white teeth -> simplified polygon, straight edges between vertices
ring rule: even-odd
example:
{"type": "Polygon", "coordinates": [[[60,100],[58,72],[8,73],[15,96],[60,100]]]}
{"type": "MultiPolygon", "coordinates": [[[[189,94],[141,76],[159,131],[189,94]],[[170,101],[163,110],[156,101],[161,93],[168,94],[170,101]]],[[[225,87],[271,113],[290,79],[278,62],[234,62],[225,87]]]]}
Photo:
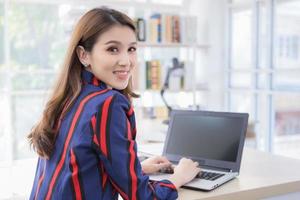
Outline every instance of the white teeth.
{"type": "Polygon", "coordinates": [[[117,71],[114,73],[123,74],[124,74],[124,75],[128,73],[127,71],[117,71]]]}

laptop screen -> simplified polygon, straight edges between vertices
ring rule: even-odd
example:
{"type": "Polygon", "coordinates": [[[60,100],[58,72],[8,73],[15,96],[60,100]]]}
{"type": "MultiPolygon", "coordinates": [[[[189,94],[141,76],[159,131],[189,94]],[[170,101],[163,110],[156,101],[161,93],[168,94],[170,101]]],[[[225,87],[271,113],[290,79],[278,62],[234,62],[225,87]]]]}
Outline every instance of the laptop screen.
{"type": "Polygon", "coordinates": [[[170,129],[172,133],[168,140],[165,152],[168,154],[208,159],[235,162],[237,158],[239,147],[239,143],[242,135],[241,130],[244,130],[244,120],[242,117],[232,116],[220,116],[200,115],[178,114],[174,114],[170,129]]]}

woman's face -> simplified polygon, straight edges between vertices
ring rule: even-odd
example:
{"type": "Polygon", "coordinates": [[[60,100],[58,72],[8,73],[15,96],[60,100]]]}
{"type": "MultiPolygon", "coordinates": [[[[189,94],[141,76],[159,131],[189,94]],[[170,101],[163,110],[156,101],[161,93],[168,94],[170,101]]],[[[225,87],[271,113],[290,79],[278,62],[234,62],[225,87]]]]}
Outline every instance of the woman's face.
{"type": "Polygon", "coordinates": [[[133,30],[126,26],[116,25],[111,28],[107,31],[100,35],[97,41],[92,50],[88,55],[88,64],[90,65],[88,68],[98,79],[106,83],[108,87],[117,89],[122,90],[126,88],[132,73],[133,68],[136,67],[137,60],[137,56],[136,51],[137,45],[136,36],[133,30]]]}

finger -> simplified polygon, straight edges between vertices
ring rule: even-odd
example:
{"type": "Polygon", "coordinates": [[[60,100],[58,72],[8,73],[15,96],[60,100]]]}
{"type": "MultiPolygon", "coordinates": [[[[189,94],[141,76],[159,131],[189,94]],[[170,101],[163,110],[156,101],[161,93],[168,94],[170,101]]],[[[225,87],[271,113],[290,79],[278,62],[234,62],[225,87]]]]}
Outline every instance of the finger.
{"type": "Polygon", "coordinates": [[[159,163],[170,163],[170,162],[167,158],[163,156],[160,156],[156,158],[156,161],[159,163]]]}
{"type": "Polygon", "coordinates": [[[196,167],[200,165],[199,164],[196,160],[196,162],[194,162],[194,164],[196,167]]]}
{"type": "Polygon", "coordinates": [[[159,162],[159,163],[171,165],[173,164],[169,161],[164,161],[166,160],[159,162]]]}
{"type": "Polygon", "coordinates": [[[167,163],[171,163],[166,157],[162,156],[161,159],[162,160],[167,163]]]}
{"type": "Polygon", "coordinates": [[[161,163],[158,165],[165,167],[171,167],[172,165],[172,163],[161,163]]]}
{"type": "Polygon", "coordinates": [[[161,164],[156,164],[156,168],[159,170],[164,168],[168,168],[171,167],[171,164],[167,163],[159,163],[161,164]]]}

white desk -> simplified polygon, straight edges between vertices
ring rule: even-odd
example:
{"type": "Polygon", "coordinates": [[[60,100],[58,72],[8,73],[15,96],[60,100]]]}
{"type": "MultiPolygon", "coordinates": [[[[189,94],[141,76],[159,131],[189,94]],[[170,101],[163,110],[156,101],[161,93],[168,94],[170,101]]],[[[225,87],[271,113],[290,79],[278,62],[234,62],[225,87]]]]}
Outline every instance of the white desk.
{"type": "MultiPolygon", "coordinates": [[[[202,199],[207,200],[235,200],[260,199],[272,197],[280,195],[285,195],[289,193],[294,193],[292,198],[286,196],[280,199],[300,199],[300,160],[293,159],[280,156],[276,156],[271,154],[251,149],[245,147],[243,154],[241,169],[240,174],[237,178],[229,182],[210,192],[198,191],[180,188],[179,193],[179,199],[186,200],[202,199]]],[[[139,144],[139,150],[146,153],[159,155],[162,151],[162,143],[156,143],[154,144],[139,144]]]]}

